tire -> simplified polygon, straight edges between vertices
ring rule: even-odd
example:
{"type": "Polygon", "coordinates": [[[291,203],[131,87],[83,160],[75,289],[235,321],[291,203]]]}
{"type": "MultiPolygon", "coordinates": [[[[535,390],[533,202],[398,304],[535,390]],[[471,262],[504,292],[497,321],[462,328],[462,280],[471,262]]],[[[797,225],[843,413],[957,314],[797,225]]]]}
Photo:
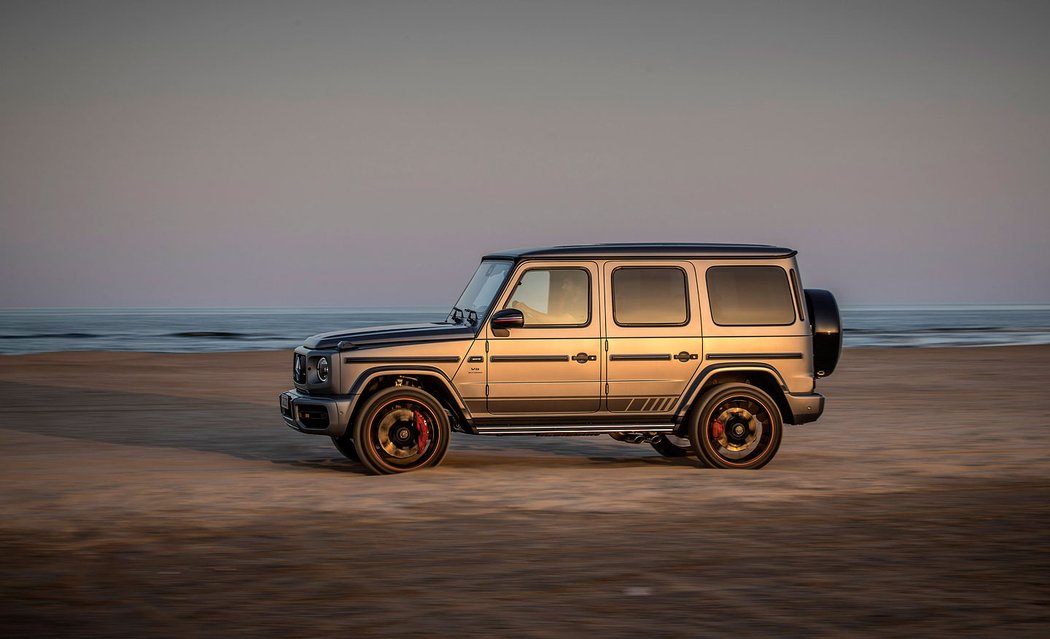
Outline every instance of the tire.
{"type": "Polygon", "coordinates": [[[702,463],[714,468],[731,469],[758,469],[770,462],[778,451],[783,433],[783,420],[775,401],[764,391],[748,384],[732,383],[717,386],[706,392],[698,402],[699,410],[693,412],[689,423],[689,437],[702,463]]]}
{"type": "Polygon", "coordinates": [[[360,462],[360,458],[352,439],[344,434],[342,437],[331,437],[332,442],[337,450],[345,457],[351,461],[360,462]]]}
{"type": "Polygon", "coordinates": [[[662,456],[670,458],[679,458],[691,455],[695,455],[695,451],[689,439],[671,435],[662,434],[651,442],[651,446],[662,456]]]}
{"type": "Polygon", "coordinates": [[[451,436],[449,420],[442,405],[430,394],[418,388],[403,386],[396,386],[381,390],[370,397],[354,422],[353,442],[361,462],[374,474],[391,474],[407,472],[440,464],[447,452],[451,436]]]}
{"type": "Polygon", "coordinates": [[[820,289],[806,289],[805,294],[808,316],[812,334],[813,354],[813,370],[818,378],[832,375],[841,356],[843,334],[840,314],[835,297],[828,291],[820,289]]]}

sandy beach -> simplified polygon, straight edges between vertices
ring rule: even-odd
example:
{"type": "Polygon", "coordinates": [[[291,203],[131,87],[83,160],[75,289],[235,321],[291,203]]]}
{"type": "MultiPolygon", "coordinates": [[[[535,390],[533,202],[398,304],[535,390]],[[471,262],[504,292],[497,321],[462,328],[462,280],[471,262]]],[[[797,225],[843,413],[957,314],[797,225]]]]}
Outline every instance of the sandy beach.
{"type": "Polygon", "coordinates": [[[664,459],[648,446],[617,443],[609,438],[488,438],[457,435],[441,468],[402,476],[374,477],[340,456],[326,439],[292,432],[278,416],[276,394],[289,386],[290,355],[285,352],[179,355],[132,353],[66,353],[0,357],[0,635],[14,636],[531,636],[671,637],[686,636],[1046,636],[1050,628],[1050,407],[1050,346],[954,349],[847,350],[838,373],[819,384],[829,403],[821,421],[787,429],[779,456],[763,471],[703,471],[690,461],[664,459]]]}

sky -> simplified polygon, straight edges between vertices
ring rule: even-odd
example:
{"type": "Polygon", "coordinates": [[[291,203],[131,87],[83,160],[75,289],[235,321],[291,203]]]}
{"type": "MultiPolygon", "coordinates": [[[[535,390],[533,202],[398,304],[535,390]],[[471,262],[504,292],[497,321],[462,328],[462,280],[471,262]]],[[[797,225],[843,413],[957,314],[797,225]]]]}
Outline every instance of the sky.
{"type": "Polygon", "coordinates": [[[0,0],[0,308],[59,307],[427,306],[452,304],[485,252],[514,247],[618,241],[747,242],[795,247],[805,286],[831,289],[843,304],[1049,303],[1050,290],[1050,2],[898,2],[522,2],[64,2],[0,0]]]}

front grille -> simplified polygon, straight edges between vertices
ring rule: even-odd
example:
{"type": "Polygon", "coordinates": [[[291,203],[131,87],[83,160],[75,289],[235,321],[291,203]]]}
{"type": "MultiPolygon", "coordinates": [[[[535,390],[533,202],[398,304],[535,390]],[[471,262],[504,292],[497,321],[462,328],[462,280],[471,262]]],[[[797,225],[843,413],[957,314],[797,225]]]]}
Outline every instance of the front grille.
{"type": "Polygon", "coordinates": [[[293,360],[293,381],[298,384],[305,384],[307,377],[307,371],[305,358],[303,355],[296,353],[293,360]]]}
{"type": "Polygon", "coordinates": [[[314,429],[323,429],[328,427],[329,423],[329,418],[327,409],[323,406],[313,405],[304,405],[300,404],[297,406],[298,410],[299,421],[307,428],[314,429]]]}

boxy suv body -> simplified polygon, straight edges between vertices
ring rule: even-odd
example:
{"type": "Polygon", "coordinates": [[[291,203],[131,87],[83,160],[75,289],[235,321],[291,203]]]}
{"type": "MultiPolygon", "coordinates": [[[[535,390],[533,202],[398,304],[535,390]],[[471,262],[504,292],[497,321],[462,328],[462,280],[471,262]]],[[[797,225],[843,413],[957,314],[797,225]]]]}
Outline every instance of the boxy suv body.
{"type": "Polygon", "coordinates": [[[840,316],[833,296],[825,290],[803,290],[793,250],[765,245],[685,244],[618,244],[540,248],[487,254],[445,322],[360,329],[315,335],[294,351],[292,389],[280,395],[281,412],[287,425],[304,433],[330,436],[339,451],[377,473],[395,473],[436,465],[445,457],[452,432],[480,435],[608,435],[629,443],[649,443],[664,456],[695,456],[704,467],[757,469],[770,461],[779,447],[784,423],[802,424],[819,418],[825,401],[814,387],[817,379],[833,372],[841,350],[840,316]]]}

